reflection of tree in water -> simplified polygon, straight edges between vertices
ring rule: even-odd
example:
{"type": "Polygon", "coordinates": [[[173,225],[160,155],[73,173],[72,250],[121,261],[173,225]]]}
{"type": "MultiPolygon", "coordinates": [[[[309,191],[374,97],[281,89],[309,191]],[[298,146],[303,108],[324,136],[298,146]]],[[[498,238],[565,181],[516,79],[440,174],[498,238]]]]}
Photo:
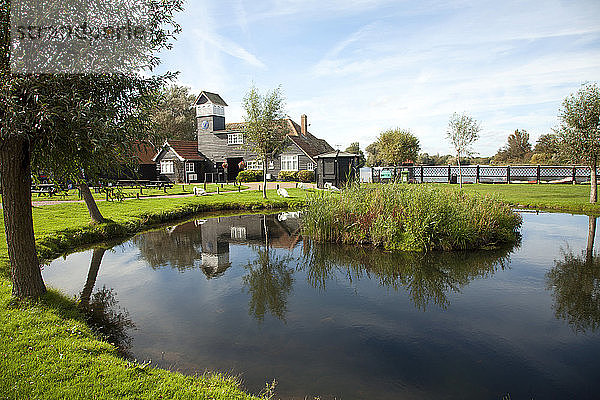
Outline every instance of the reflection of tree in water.
{"type": "Polygon", "coordinates": [[[90,266],[86,283],[80,295],[80,306],[84,311],[89,325],[106,340],[115,345],[122,352],[126,355],[126,349],[131,345],[131,338],[127,335],[127,330],[135,326],[129,316],[127,311],[120,308],[114,290],[109,288],[104,287],[92,294],[103,256],[106,250],[103,248],[98,248],[93,250],[90,266]]]}
{"type": "Polygon", "coordinates": [[[249,313],[257,319],[262,322],[266,313],[269,312],[278,319],[285,321],[285,317],[287,310],[287,298],[292,289],[294,269],[288,266],[291,260],[291,255],[282,256],[277,255],[275,251],[268,246],[268,231],[265,219],[264,227],[265,233],[265,247],[252,246],[256,254],[256,259],[245,266],[247,272],[243,279],[243,283],[244,287],[251,296],[249,303],[249,313]]]}
{"type": "Polygon", "coordinates": [[[499,268],[504,269],[509,263],[509,258],[512,248],[481,251],[447,252],[431,252],[427,253],[405,252],[386,253],[373,248],[350,247],[331,244],[318,244],[306,241],[304,245],[306,250],[304,260],[300,267],[306,271],[309,283],[316,288],[325,290],[327,282],[340,273],[344,273],[350,282],[364,278],[378,278],[381,286],[395,289],[406,288],[417,308],[425,310],[428,304],[433,303],[443,308],[449,306],[448,292],[458,292],[473,279],[486,277],[492,274],[499,268]]]}
{"type": "Polygon", "coordinates": [[[150,266],[154,269],[162,268],[168,266],[183,271],[193,268],[195,260],[201,259],[201,249],[202,238],[200,230],[187,229],[189,224],[185,224],[180,226],[169,228],[162,230],[149,232],[136,236],[132,239],[133,243],[138,246],[140,253],[140,257],[147,261],[150,266]]]}
{"type": "Polygon", "coordinates": [[[593,250],[596,226],[596,217],[589,216],[589,231],[587,248],[578,255],[573,252],[568,246],[561,250],[561,260],[554,260],[554,266],[546,275],[546,286],[548,290],[553,290],[554,303],[553,308],[557,319],[563,319],[572,327],[575,332],[595,331],[600,325],[600,255],[593,250]]]}

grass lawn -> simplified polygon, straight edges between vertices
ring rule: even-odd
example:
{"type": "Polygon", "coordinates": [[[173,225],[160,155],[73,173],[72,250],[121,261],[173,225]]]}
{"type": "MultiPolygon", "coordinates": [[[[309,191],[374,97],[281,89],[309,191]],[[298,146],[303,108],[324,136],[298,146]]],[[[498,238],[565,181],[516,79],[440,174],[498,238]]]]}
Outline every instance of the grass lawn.
{"type": "MultiPolygon", "coordinates": [[[[548,184],[468,184],[463,186],[463,190],[487,194],[491,194],[496,195],[505,202],[515,206],[528,208],[558,210],[563,211],[593,213],[600,213],[600,204],[589,204],[589,197],[590,185],[548,184]]],[[[458,185],[451,185],[454,187],[458,185]]]]}
{"type": "MultiPolygon", "coordinates": [[[[240,399],[253,399],[257,398],[243,392],[237,380],[231,377],[210,373],[192,377],[130,362],[120,357],[113,346],[99,339],[88,327],[74,300],[67,298],[52,288],[42,299],[34,301],[16,301],[12,299],[3,219],[0,220],[0,399],[42,398],[47,399],[240,399]]],[[[57,257],[61,252],[78,246],[134,233],[160,223],[191,216],[200,211],[235,209],[253,209],[299,205],[304,201],[305,192],[297,189],[289,189],[290,199],[282,199],[273,191],[269,191],[269,199],[264,201],[260,192],[254,191],[197,197],[127,200],[123,202],[99,202],[98,206],[105,217],[114,222],[90,227],[86,206],[80,203],[69,203],[33,208],[34,226],[39,252],[45,258],[57,257]]]]}

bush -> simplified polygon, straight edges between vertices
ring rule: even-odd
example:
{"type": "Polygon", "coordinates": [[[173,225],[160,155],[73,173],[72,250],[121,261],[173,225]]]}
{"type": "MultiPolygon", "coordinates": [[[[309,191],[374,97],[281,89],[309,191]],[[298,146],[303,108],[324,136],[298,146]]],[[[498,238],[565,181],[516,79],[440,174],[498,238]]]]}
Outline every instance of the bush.
{"type": "Polygon", "coordinates": [[[278,180],[283,181],[297,181],[298,179],[298,171],[280,171],[278,176],[278,180]]]}
{"type": "Polygon", "coordinates": [[[300,182],[304,182],[308,183],[316,181],[315,180],[315,176],[314,171],[310,170],[302,170],[297,172],[297,180],[300,182]]]}
{"type": "Polygon", "coordinates": [[[392,250],[426,251],[431,249],[442,250],[459,250],[484,248],[498,244],[515,242],[519,238],[518,230],[522,222],[519,214],[513,212],[509,206],[492,197],[468,193],[458,190],[427,185],[409,185],[391,184],[372,186],[352,184],[339,193],[319,192],[308,196],[306,209],[303,215],[303,233],[318,242],[326,242],[370,244],[392,250]]]}
{"type": "Polygon", "coordinates": [[[243,170],[238,173],[237,177],[237,181],[242,182],[253,182],[262,181],[263,179],[263,175],[262,171],[258,170],[243,170]]]}

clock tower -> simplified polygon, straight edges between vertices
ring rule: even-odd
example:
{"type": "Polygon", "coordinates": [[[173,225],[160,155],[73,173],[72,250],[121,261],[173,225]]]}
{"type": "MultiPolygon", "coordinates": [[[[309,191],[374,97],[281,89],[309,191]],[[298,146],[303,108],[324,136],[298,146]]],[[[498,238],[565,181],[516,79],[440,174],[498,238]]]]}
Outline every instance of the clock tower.
{"type": "Polygon", "coordinates": [[[198,137],[204,133],[210,133],[226,129],[225,128],[225,108],[227,105],[223,99],[218,94],[202,91],[196,100],[195,104],[197,123],[198,137]]]}

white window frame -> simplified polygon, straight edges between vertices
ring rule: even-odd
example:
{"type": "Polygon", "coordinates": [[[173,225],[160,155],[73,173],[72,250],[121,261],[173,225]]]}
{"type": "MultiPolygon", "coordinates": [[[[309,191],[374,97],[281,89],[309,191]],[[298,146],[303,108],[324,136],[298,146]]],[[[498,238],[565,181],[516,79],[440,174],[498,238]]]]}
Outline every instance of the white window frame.
{"type": "Polygon", "coordinates": [[[282,155],[281,158],[281,171],[298,171],[298,155],[282,155]]]}
{"type": "Polygon", "coordinates": [[[174,172],[174,161],[170,160],[165,160],[167,161],[161,161],[160,164],[160,169],[162,174],[173,174],[174,172]]]}
{"type": "Polygon", "coordinates": [[[185,165],[185,169],[186,173],[194,173],[195,171],[195,164],[192,162],[186,162],[185,165]]]}
{"type": "Polygon", "coordinates": [[[316,164],[311,162],[307,162],[306,167],[307,170],[311,170],[312,171],[316,170],[316,164]]]}
{"type": "Polygon", "coordinates": [[[244,137],[243,133],[235,133],[233,134],[228,134],[227,137],[227,144],[230,145],[239,145],[244,144],[244,137]]]}
{"type": "Polygon", "coordinates": [[[246,240],[247,235],[246,228],[247,227],[238,227],[232,226],[230,230],[231,234],[230,233],[231,239],[243,240],[246,240]]]}
{"type": "Polygon", "coordinates": [[[263,169],[263,161],[261,160],[250,160],[246,162],[247,167],[246,170],[258,170],[262,171],[263,169]]]}

